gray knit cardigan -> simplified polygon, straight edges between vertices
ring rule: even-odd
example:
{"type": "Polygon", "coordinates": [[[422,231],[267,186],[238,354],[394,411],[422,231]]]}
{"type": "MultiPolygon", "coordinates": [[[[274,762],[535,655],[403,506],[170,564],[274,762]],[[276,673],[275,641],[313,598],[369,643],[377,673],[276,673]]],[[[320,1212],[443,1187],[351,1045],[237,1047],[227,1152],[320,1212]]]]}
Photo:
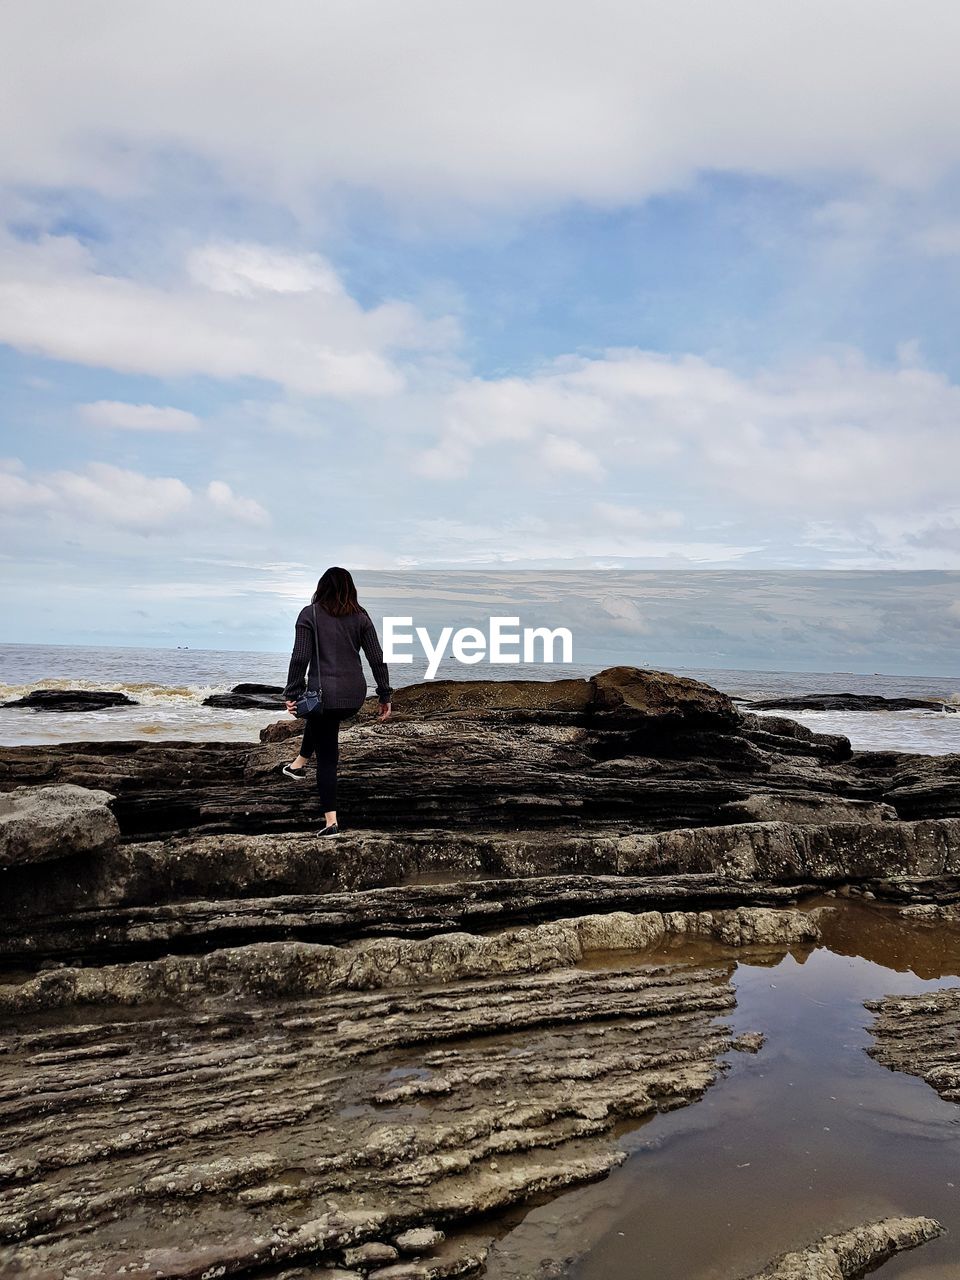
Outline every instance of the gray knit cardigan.
{"type": "Polygon", "coordinates": [[[367,685],[360,658],[361,649],[366,656],[372,672],[379,701],[388,702],[392,693],[388,671],[374,624],[366,612],[335,617],[320,606],[307,605],[297,617],[294,646],[283,696],[288,700],[297,700],[305,688],[321,690],[324,707],[341,710],[361,707],[367,693],[367,685]],[[317,673],[313,633],[316,615],[320,669],[317,673]]]}

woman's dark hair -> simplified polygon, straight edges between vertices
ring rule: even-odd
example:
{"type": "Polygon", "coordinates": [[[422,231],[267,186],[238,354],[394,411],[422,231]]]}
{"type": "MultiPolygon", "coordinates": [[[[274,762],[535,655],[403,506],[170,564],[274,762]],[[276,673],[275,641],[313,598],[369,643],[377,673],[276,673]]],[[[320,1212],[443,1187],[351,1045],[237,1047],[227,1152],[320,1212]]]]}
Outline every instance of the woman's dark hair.
{"type": "Polygon", "coordinates": [[[338,617],[366,612],[358,601],[356,588],[352,575],[346,569],[339,567],[329,567],[319,579],[312,601],[323,608],[334,617],[338,617]]]}

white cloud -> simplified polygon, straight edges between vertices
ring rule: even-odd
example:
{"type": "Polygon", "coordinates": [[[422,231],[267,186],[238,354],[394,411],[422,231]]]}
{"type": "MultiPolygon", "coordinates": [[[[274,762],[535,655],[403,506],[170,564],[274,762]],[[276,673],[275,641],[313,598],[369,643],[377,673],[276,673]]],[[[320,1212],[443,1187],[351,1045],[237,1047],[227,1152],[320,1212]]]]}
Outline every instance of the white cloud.
{"type": "MultiPolygon", "coordinates": [[[[480,525],[449,518],[422,519],[416,522],[414,545],[420,554],[412,558],[414,563],[466,568],[490,565],[557,567],[564,564],[597,567],[669,567],[734,566],[761,548],[756,544],[644,534],[635,530],[603,526],[590,512],[580,513],[574,508],[558,523],[527,515],[507,519],[501,524],[480,525]]],[[[371,564],[398,564],[396,553],[380,553],[371,557],[371,564]]]]}
{"type": "Polygon", "coordinates": [[[838,513],[834,518],[808,522],[800,537],[800,546],[808,551],[823,553],[823,567],[865,570],[890,569],[927,571],[960,569],[960,507],[948,504],[935,511],[922,504],[916,510],[881,513],[838,513]]]}
{"type": "Polygon", "coordinates": [[[195,491],[175,477],[155,477],[103,463],[90,463],[83,472],[63,470],[32,477],[0,469],[0,514],[23,516],[39,515],[60,522],[64,517],[82,526],[95,525],[138,534],[151,534],[169,530],[180,531],[186,524],[221,519],[257,524],[267,523],[269,516],[257,502],[235,495],[226,483],[213,480],[204,491],[195,491]]]}
{"type": "Polygon", "coordinates": [[[439,439],[418,459],[421,473],[441,479],[466,474],[480,452],[495,446],[500,460],[535,446],[542,451],[552,449],[561,427],[564,441],[574,441],[610,473],[636,466],[668,476],[693,501],[701,490],[716,500],[814,515],[839,511],[910,510],[921,504],[953,501],[960,464],[960,388],[942,375],[906,362],[912,349],[904,347],[899,365],[891,368],[871,365],[855,351],[828,356],[799,365],[742,375],[694,356],[669,356],[637,350],[612,351],[597,359],[565,358],[528,377],[464,383],[447,397],[439,439]]]}
{"type": "Polygon", "coordinates": [[[254,500],[236,495],[227,483],[214,479],[207,487],[207,497],[214,507],[231,517],[246,523],[261,525],[268,523],[269,519],[268,514],[261,504],[254,500]]]}
{"type": "Polygon", "coordinates": [[[45,485],[33,482],[5,467],[0,470],[0,512],[15,513],[42,508],[52,501],[55,495],[53,490],[45,485]]]}
{"type": "Polygon", "coordinates": [[[343,298],[345,294],[336,273],[328,262],[317,254],[297,255],[255,244],[213,244],[192,251],[187,258],[187,272],[194,281],[211,290],[232,295],[251,296],[260,293],[301,294],[317,291],[333,297],[343,298]]]}
{"type": "Polygon", "coordinates": [[[696,172],[735,170],[779,176],[852,169],[902,184],[930,181],[960,160],[960,138],[955,127],[960,99],[954,52],[960,40],[960,9],[950,0],[930,0],[920,9],[874,0],[813,0],[792,4],[759,0],[633,0],[528,0],[519,6],[506,0],[414,0],[399,6],[364,0],[277,0],[269,6],[241,6],[225,21],[222,0],[181,0],[133,5],[121,0],[47,0],[0,9],[0,44],[7,119],[18,121],[0,142],[0,177],[32,187],[79,185],[108,191],[151,186],[154,156],[187,152],[237,184],[277,193],[297,207],[319,188],[350,184],[402,196],[448,194],[479,200],[620,202],[682,185],[696,172]]]}
{"type": "Polygon", "coordinates": [[[145,532],[161,528],[185,514],[194,499],[191,490],[177,478],[154,478],[106,464],[94,463],[83,473],[64,471],[51,474],[49,483],[56,493],[79,516],[122,528],[145,532]]]}
{"type": "Polygon", "coordinates": [[[960,220],[941,220],[921,228],[912,235],[910,242],[912,247],[931,257],[951,257],[960,255],[960,220]]]}
{"type": "Polygon", "coordinates": [[[197,429],[200,424],[199,418],[191,412],[172,407],[101,400],[79,406],[81,415],[86,421],[94,425],[117,429],[139,431],[183,432],[197,429]]]}
{"type": "MultiPolygon", "coordinates": [[[[670,541],[670,553],[689,560],[736,558],[771,537],[783,544],[776,555],[797,563],[777,528],[834,527],[837,538],[808,540],[807,548],[852,564],[875,559],[884,545],[905,564],[936,565],[936,556],[956,553],[954,526],[898,533],[920,511],[927,520],[955,503],[955,477],[960,471],[960,387],[922,365],[916,344],[902,343],[895,366],[876,366],[856,352],[835,352],[801,363],[744,373],[698,357],[622,348],[593,358],[566,355],[525,376],[464,378],[452,365],[435,377],[430,351],[407,356],[408,383],[402,383],[393,347],[435,341],[438,333],[412,309],[391,306],[365,311],[347,295],[324,259],[220,242],[194,251],[183,277],[167,288],[102,273],[79,243],[60,236],[0,254],[0,336],[51,355],[143,373],[184,374],[192,370],[229,379],[256,372],[289,388],[272,406],[241,407],[248,436],[266,435],[283,423],[312,440],[323,429],[345,465],[356,465],[345,431],[310,405],[310,394],[380,392],[376,406],[368,398],[362,420],[368,432],[382,431],[394,467],[405,465],[440,483],[427,502],[443,511],[444,486],[491,462],[504,509],[511,493],[529,502],[529,478],[541,471],[611,484],[632,503],[602,502],[595,508],[596,538],[577,538],[575,554],[656,557],[670,541]],[[317,344],[328,337],[338,366],[334,377],[317,344]],[[681,510],[688,516],[683,537],[671,539],[681,510]],[[382,372],[352,379],[350,369],[382,372]]],[[[81,410],[88,419],[126,430],[172,430],[195,425],[193,416],[167,406],[99,400],[81,410]]],[[[88,475],[53,490],[49,475],[30,480],[7,473],[0,480],[7,507],[43,509],[47,490],[96,508],[100,482],[88,475]]],[[[267,519],[262,507],[204,479],[188,510],[257,526],[267,519]]],[[[116,496],[114,520],[127,527],[154,526],[181,490],[147,487],[143,501],[116,496]]]]}
{"type": "MultiPolygon", "coordinates": [[[[568,370],[584,368],[584,361],[559,360],[545,376],[488,379],[474,378],[462,382],[449,393],[443,406],[444,429],[439,442],[420,456],[417,469],[426,476],[441,479],[465,475],[477,450],[487,444],[513,445],[538,440],[546,463],[553,465],[575,462],[574,469],[583,469],[585,460],[583,446],[578,453],[572,439],[577,435],[586,435],[611,423],[603,398],[567,375],[568,370]]],[[[599,463],[586,461],[587,468],[599,470],[599,463]]]]}
{"type": "Polygon", "coordinates": [[[0,238],[0,341],[24,351],[82,364],[162,377],[200,374],[220,379],[259,378],[305,395],[348,398],[392,395],[401,389],[405,380],[394,356],[405,349],[440,348],[456,336],[450,322],[429,322],[414,307],[393,301],[365,310],[347,294],[328,265],[314,254],[300,258],[245,244],[216,244],[191,253],[184,276],[164,286],[99,271],[93,257],[73,238],[48,236],[35,243],[0,238]]]}
{"type": "Polygon", "coordinates": [[[540,450],[540,457],[547,467],[553,470],[570,472],[596,479],[602,478],[604,470],[595,454],[575,440],[554,435],[547,435],[544,440],[540,450]]]}
{"type": "Polygon", "coordinates": [[[668,510],[642,509],[606,502],[599,502],[594,505],[594,512],[598,520],[608,527],[633,532],[648,532],[680,528],[684,523],[684,515],[678,511],[668,510]]]}

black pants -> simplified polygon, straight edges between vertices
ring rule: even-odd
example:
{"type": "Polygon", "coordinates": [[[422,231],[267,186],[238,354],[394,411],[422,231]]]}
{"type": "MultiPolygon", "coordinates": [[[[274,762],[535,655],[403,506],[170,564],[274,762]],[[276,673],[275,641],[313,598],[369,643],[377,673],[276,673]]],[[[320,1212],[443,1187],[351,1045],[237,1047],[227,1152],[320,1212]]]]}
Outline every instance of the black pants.
{"type": "Polygon", "coordinates": [[[300,752],[301,756],[308,759],[315,754],[317,785],[321,807],[325,813],[336,809],[339,733],[341,722],[356,715],[359,708],[342,709],[336,708],[325,708],[320,711],[311,713],[307,719],[300,752]]]}

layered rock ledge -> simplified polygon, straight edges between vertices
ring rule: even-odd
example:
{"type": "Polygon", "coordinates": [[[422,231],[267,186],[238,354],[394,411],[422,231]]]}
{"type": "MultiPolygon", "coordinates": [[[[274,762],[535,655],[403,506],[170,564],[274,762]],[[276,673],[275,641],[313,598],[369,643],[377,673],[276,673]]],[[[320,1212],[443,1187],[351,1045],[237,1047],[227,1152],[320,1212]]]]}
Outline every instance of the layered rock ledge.
{"type": "MultiPolygon", "coordinates": [[[[0,1264],[17,1259],[25,1273],[183,1277],[247,1272],[280,1262],[345,1263],[344,1251],[372,1243],[389,1245],[410,1226],[441,1226],[449,1236],[487,1213],[602,1175],[623,1158],[610,1134],[616,1123],[694,1102],[717,1077],[721,1055],[731,1048],[730,1032],[714,1018],[733,1007],[734,995],[721,972],[656,968],[583,971],[561,968],[385,992],[326,991],[321,999],[219,1001],[207,1011],[180,1009],[56,1026],[9,1025],[2,1042],[3,1141],[0,1264]],[[193,1247],[184,1243],[183,1217],[206,1224],[193,1247]]],[[[476,1237],[459,1246],[453,1236],[446,1274],[463,1274],[463,1253],[479,1265],[476,1237]]]]}
{"type": "Polygon", "coordinates": [[[414,986],[430,981],[449,981],[501,973],[540,971],[577,964],[592,953],[614,951],[642,952],[675,937],[716,940],[726,946],[784,947],[815,943],[820,931],[813,917],[797,910],[741,909],[709,912],[618,912],[555,921],[496,934],[449,933],[417,940],[392,936],[364,940],[340,947],[308,942],[263,942],[209,952],[201,957],[178,955],[114,965],[56,968],[15,984],[0,985],[0,1013],[32,1011],[76,1004],[139,1005],[161,1000],[187,1006],[208,997],[265,997],[314,995],[326,992],[414,986]]]}
{"type": "Polygon", "coordinates": [[[946,1100],[960,1103],[960,988],[950,988],[915,996],[891,996],[879,1001],[867,1002],[866,1007],[877,1015],[870,1029],[876,1043],[869,1048],[870,1055],[887,1067],[921,1077],[946,1100]]]}
{"type": "MultiPolygon", "coordinates": [[[[384,833],[436,828],[448,831],[582,830],[593,833],[651,832],[764,820],[804,823],[960,817],[960,756],[922,757],[890,752],[852,752],[845,738],[812,732],[787,719],[740,714],[726,696],[690,680],[617,668],[588,681],[455,683],[417,686],[397,693],[395,720],[379,726],[368,710],[344,732],[341,805],[344,815],[384,833]]],[[[240,744],[122,742],[0,748],[0,789],[67,782],[115,794],[115,812],[126,840],[179,835],[300,831],[321,817],[309,788],[296,793],[278,770],[292,746],[283,739],[251,747],[240,744]]],[[[280,729],[298,731],[289,717],[280,729]]]]}

